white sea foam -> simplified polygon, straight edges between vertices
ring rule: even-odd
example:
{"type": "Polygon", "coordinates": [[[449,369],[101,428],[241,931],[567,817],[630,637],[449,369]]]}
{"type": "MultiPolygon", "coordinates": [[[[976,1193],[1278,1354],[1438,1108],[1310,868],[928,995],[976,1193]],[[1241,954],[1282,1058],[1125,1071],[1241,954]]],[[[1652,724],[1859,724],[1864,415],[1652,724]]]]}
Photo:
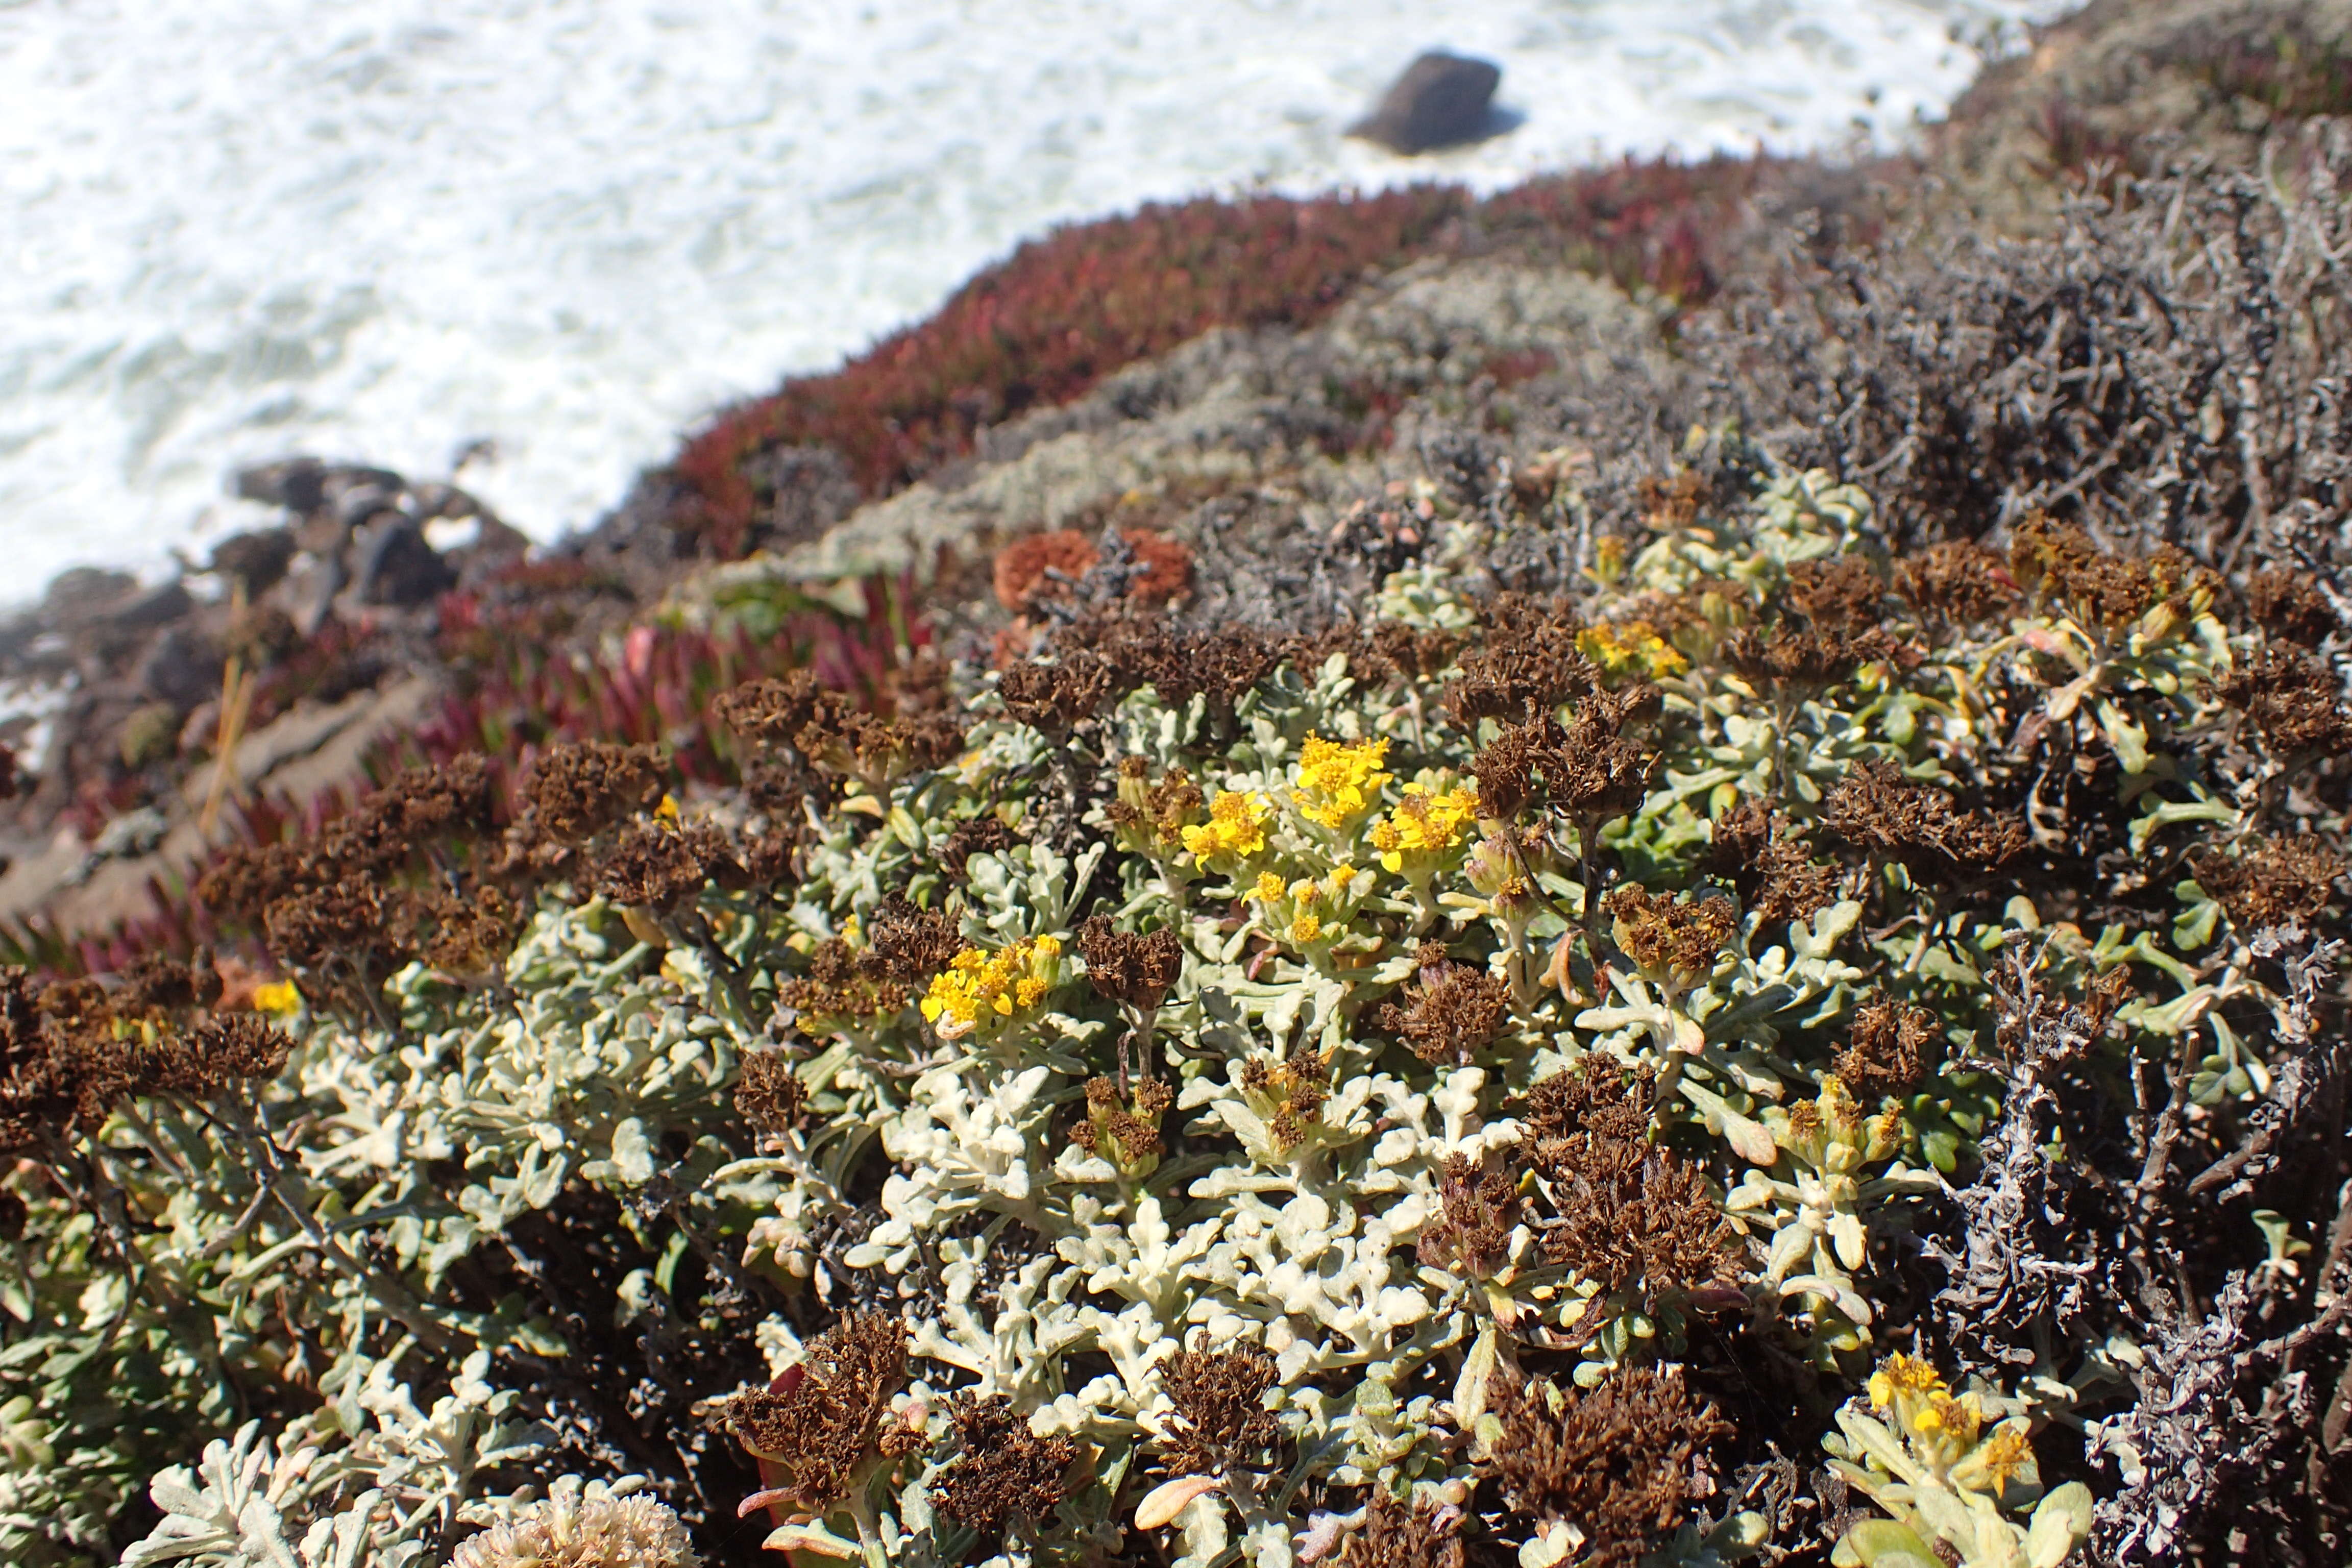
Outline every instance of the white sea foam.
{"type": "Polygon", "coordinates": [[[1055,221],[1253,183],[1295,191],[1443,175],[1486,187],[1626,151],[1793,148],[1895,137],[1967,83],[1984,27],[2050,11],[2050,0],[0,0],[0,603],[22,599],[69,563],[148,565],[249,519],[220,489],[234,465],[308,450],[438,476],[467,442],[497,443],[465,481],[536,537],[587,523],[687,426],[724,401],[832,362],[929,307],[978,266],[1055,221]],[[1341,130],[1414,52],[1443,44],[1501,61],[1504,101],[1526,120],[1502,141],[1411,163],[1342,139],[1341,130]]]}

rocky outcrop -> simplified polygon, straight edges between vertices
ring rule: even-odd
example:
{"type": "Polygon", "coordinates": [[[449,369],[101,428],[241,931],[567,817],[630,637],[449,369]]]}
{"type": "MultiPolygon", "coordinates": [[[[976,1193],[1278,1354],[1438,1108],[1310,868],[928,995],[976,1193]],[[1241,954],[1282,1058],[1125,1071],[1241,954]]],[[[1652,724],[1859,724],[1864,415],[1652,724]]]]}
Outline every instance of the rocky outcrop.
{"type": "Polygon", "coordinates": [[[1483,140],[1510,127],[1494,110],[1493,98],[1501,78],[1501,68],[1488,60],[1431,50],[1418,57],[1390,87],[1369,115],[1349,128],[1349,135],[1378,143],[1400,154],[1412,155],[1483,140]]]}

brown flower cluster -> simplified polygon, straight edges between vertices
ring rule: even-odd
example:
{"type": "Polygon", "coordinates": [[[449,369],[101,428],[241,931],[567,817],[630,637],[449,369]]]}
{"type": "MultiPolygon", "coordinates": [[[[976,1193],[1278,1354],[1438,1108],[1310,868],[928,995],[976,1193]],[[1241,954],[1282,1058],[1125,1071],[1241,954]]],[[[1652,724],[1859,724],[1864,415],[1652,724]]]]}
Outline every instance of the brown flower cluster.
{"type": "Polygon", "coordinates": [[[1613,937],[1620,949],[1646,973],[1672,975],[1685,984],[1695,984],[1710,973],[1738,926],[1732,900],[1719,896],[1699,896],[1684,902],[1667,895],[1654,895],[1630,882],[1613,890],[1601,905],[1613,918],[1613,937]]]}
{"type": "Polygon", "coordinates": [[[1479,646],[1461,658],[1461,676],[1448,687],[1442,699],[1442,708],[1456,727],[1471,734],[1483,718],[1519,726],[1550,717],[1560,703],[1600,688],[1600,671],[1575,645],[1581,620],[1564,597],[1543,602],[1507,592],[1479,606],[1483,637],[1479,646]]]}
{"type": "Polygon", "coordinates": [[[1848,1041],[1833,1059],[1832,1070],[1859,1103],[1866,1106],[1910,1089],[1922,1076],[1939,1034],[1935,1015],[1923,1007],[1900,1005],[1881,990],[1857,1007],[1849,1025],[1848,1041]]]}
{"type": "Polygon", "coordinates": [[[1851,637],[1877,629],[1882,622],[1881,605],[1889,589],[1867,560],[1859,556],[1844,555],[1834,558],[1797,563],[1790,568],[1787,595],[1790,607],[1818,633],[1851,637]]]}
{"type": "Polygon", "coordinates": [[[904,711],[890,718],[861,710],[846,695],[822,686],[811,671],[801,668],[782,679],[764,679],[741,684],[713,700],[712,712],[721,724],[739,736],[768,747],[791,747],[808,766],[832,775],[855,777],[878,789],[907,775],[938,768],[960,755],[966,734],[964,727],[944,713],[904,711]]]}
{"type": "Polygon", "coordinates": [[[2181,595],[2193,586],[2198,570],[2189,556],[2167,544],[2142,559],[2126,560],[2106,555],[2081,530],[2058,524],[2037,513],[2020,523],[2013,531],[2008,563],[2015,581],[2030,594],[2059,599],[2072,615],[2086,626],[2119,633],[2158,603],[2181,595]]]}
{"type": "Polygon", "coordinates": [[[1094,1077],[1085,1086],[1087,1113],[1069,1131],[1071,1144],[1129,1170],[1158,1159],[1166,1151],[1160,1122],[1174,1100],[1174,1091],[1164,1083],[1148,1079],[1134,1083],[1130,1096],[1123,1100],[1118,1082],[1108,1077],[1094,1077]]]}
{"type": "Polygon", "coordinates": [[[1565,1521],[1581,1531],[1586,1541],[1579,1562],[1603,1568],[1632,1564],[1681,1522],[1686,1504],[1696,1495],[1707,1449],[1733,1430],[1710,1404],[1693,1399],[1679,1368],[1620,1367],[1591,1391],[1563,1393],[1546,1383],[1514,1388],[1498,1375],[1491,1388],[1489,1407],[1503,1427],[1480,1465],[1513,1510],[1540,1521],[1565,1521]]]}
{"type": "Polygon", "coordinates": [[[1933,855],[1949,865],[1971,871],[1991,871],[2023,851],[2030,842],[2024,826],[2014,818],[1958,809],[1949,794],[1933,785],[1913,782],[1892,762],[1868,760],[1855,763],[1824,801],[1823,820],[1832,831],[1858,848],[1916,867],[1921,855],[1933,855]]]}
{"type": "Polygon", "coordinates": [[[748,1451],[782,1468],[788,1478],[782,1488],[801,1512],[820,1517],[843,1501],[862,1468],[876,1456],[902,1458],[921,1447],[921,1435],[887,1420],[890,1399],[906,1382],[908,1331],[897,1319],[881,1313],[851,1313],[807,1344],[803,1360],[765,1389],[739,1394],[726,1406],[726,1423],[748,1451]]]}
{"type": "Polygon", "coordinates": [[[140,960],[113,990],[94,979],[41,981],[19,967],[0,968],[0,1153],[34,1153],[56,1137],[94,1130],[125,1097],[168,1095],[210,1100],[278,1073],[286,1063],[291,1042],[257,1014],[213,1012],[223,987],[208,954],[185,963],[153,955],[140,960]]]}
{"type": "Polygon", "coordinates": [[[910,999],[907,986],[928,975],[928,970],[902,984],[887,974],[888,961],[870,952],[857,953],[838,939],[828,939],[813,950],[807,974],[782,980],[777,988],[778,1005],[794,1010],[805,1027],[811,1020],[856,1020],[897,1015],[910,999]]]}
{"type": "Polygon", "coordinates": [[[919,907],[898,893],[886,896],[866,922],[867,952],[861,956],[859,967],[866,973],[908,987],[919,986],[947,967],[963,945],[959,920],[950,911],[919,907]]]}
{"type": "Polygon", "coordinates": [[[1477,1519],[1459,1507],[1434,1504],[1425,1500],[1401,1500],[1384,1489],[1375,1489],[1361,1528],[1349,1536],[1340,1563],[1346,1568],[1481,1568],[1512,1561],[1491,1547],[1479,1534],[1477,1519]]]}
{"type": "Polygon", "coordinates": [[[1475,1053],[1500,1032],[1511,1014],[1508,984],[1484,970],[1450,961],[1442,944],[1425,942],[1417,952],[1418,976],[1402,991],[1403,1005],[1384,1003],[1376,1016],[1377,1026],[1403,1039],[1424,1063],[1468,1066],[1475,1053]]]}
{"type": "Polygon", "coordinates": [[[751,1053],[741,1058],[733,1101],[738,1113],[763,1133],[782,1134],[794,1130],[806,1100],[806,1089],[797,1076],[792,1059],[780,1050],[762,1050],[751,1053]]]}
{"type": "Polygon", "coordinates": [[[1421,1263],[1448,1268],[1468,1279],[1490,1276],[1507,1260],[1510,1233],[1518,1221],[1520,1203],[1517,1181],[1508,1170],[1488,1171],[1460,1154],[1450,1156],[1439,1184],[1443,1218],[1423,1229],[1416,1247],[1421,1263]]]}
{"type": "Polygon", "coordinates": [[[1272,1355],[1250,1346],[1224,1352],[1186,1348],[1171,1355],[1161,1364],[1161,1381],[1175,1410],[1158,1438],[1162,1466],[1169,1475],[1214,1475],[1253,1468],[1281,1437],[1276,1415],[1265,1407],[1262,1397],[1277,1384],[1277,1370],[1272,1355]]]}
{"type": "Polygon", "coordinates": [[[1946,541],[1899,559],[1894,568],[1894,589],[1924,619],[1939,620],[1954,627],[1984,622],[2013,603],[2018,595],[2005,562],[1998,552],[1972,542],[1946,541]]]}
{"type": "Polygon", "coordinates": [[[551,745],[537,761],[523,793],[537,827],[560,844],[581,846],[659,800],[663,792],[667,763],[661,748],[652,745],[625,745],[591,741],[551,745]]]}
{"type": "Polygon", "coordinates": [[[1738,1273],[1730,1231],[1698,1169],[1650,1140],[1650,1079],[1645,1073],[1627,1081],[1610,1060],[1596,1058],[1536,1083],[1528,1095],[1519,1159],[1544,1180],[1554,1215],[1538,1222],[1548,1255],[1611,1292],[1640,1284],[1643,1299],[1654,1301],[1665,1293],[1730,1283],[1738,1273]]]}
{"type": "Polygon", "coordinates": [[[2188,864],[2198,883],[2225,908],[2233,925],[2245,933],[2292,922],[2309,926],[2327,913],[2336,900],[2336,883],[2347,869],[2344,858],[2316,836],[2271,837],[2256,835],[2242,840],[2234,857],[2213,846],[2192,850],[2188,864]]]}
{"type": "Polygon", "coordinates": [[[1278,1102],[1268,1124],[1278,1147],[1287,1152],[1305,1139],[1309,1126],[1318,1121],[1329,1093],[1330,1058],[1323,1054],[1310,1051],[1270,1066],[1264,1058],[1253,1057],[1243,1064],[1242,1084],[1245,1089],[1278,1102]]]}
{"type": "Polygon", "coordinates": [[[1836,867],[1811,859],[1809,845],[1784,814],[1754,797],[1744,798],[1714,821],[1705,869],[1734,886],[1743,905],[1768,926],[1801,919],[1808,920],[1835,899],[1839,872],[1836,867]]]}
{"type": "Polygon", "coordinates": [[[1478,784],[1480,817],[1509,820],[1536,797],[1538,779],[1549,806],[1577,822],[1589,837],[1600,825],[1635,808],[1644,797],[1658,755],[1623,735],[1625,726],[1654,715],[1660,700],[1656,688],[1635,684],[1615,691],[1591,691],[1579,704],[1571,722],[1564,726],[1548,712],[1526,722],[1508,725],[1472,759],[1471,771],[1478,784]]]}
{"type": "Polygon", "coordinates": [[[933,1505],[944,1517],[992,1535],[1012,1520],[1045,1520],[1066,1494],[1066,1476],[1077,1458],[1076,1447],[1065,1436],[1039,1439],[1004,1395],[977,1398],[965,1392],[949,1406],[960,1454],[929,1485],[933,1505]]]}
{"type": "Polygon", "coordinates": [[[2298,649],[2266,646],[2216,681],[2217,694],[2250,717],[2272,752],[2282,756],[2336,755],[2352,749],[2352,718],[2340,700],[2342,683],[2327,663],[2298,649]]]}
{"type": "Polygon", "coordinates": [[[1076,936],[1090,983],[1097,994],[1145,1014],[1155,1010],[1181,975],[1184,950],[1175,931],[1164,928],[1142,935],[1118,931],[1108,918],[1096,914],[1081,923],[1076,936]]]}
{"type": "Polygon", "coordinates": [[[750,885],[751,879],[726,835],[708,821],[677,825],[641,818],[624,826],[593,865],[593,890],[615,904],[667,911],[698,895],[709,883],[737,889],[750,885]]]}
{"type": "Polygon", "coordinates": [[[1775,690],[1794,691],[1818,690],[1847,682],[1866,661],[1885,657],[1890,647],[1881,637],[1794,626],[1783,620],[1763,629],[1741,627],[1725,636],[1721,647],[1724,665],[1755,684],[1775,690]]]}
{"type": "Polygon", "coordinates": [[[436,885],[418,891],[401,886],[400,877],[446,846],[492,832],[496,812],[495,789],[485,760],[470,753],[438,766],[416,766],[326,825],[309,841],[237,847],[210,868],[198,884],[198,898],[221,917],[259,930],[278,960],[304,972],[348,971],[362,979],[379,976],[424,950],[439,952],[473,968],[478,946],[503,952],[508,933],[493,928],[511,910],[479,887],[465,890],[446,869],[436,885]],[[446,924],[444,936],[423,939],[446,924]]]}
{"type": "Polygon", "coordinates": [[[2338,621],[2333,603],[2312,576],[2285,568],[2268,568],[2254,574],[2246,584],[2246,603],[2255,621],[2273,636],[2315,648],[2337,628],[2338,621]]]}

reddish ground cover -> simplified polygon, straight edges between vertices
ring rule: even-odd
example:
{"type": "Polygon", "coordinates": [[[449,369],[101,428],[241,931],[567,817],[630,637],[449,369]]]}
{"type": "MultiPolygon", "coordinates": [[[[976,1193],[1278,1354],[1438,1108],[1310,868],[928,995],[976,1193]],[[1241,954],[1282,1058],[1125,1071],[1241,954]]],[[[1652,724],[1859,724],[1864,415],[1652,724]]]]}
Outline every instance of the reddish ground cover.
{"type": "Polygon", "coordinates": [[[686,443],[669,470],[683,490],[677,524],[700,533],[721,554],[740,552],[763,499],[746,460],[777,447],[824,446],[838,452],[867,497],[887,494],[971,449],[981,427],[1079,396],[1106,375],[1221,326],[1306,325],[1328,311],[1362,277],[1429,255],[1517,246],[1691,303],[1711,291],[1738,211],[1770,163],[1719,157],[1703,163],[1635,162],[1538,180],[1480,202],[1455,186],[1420,185],[1366,196],[1206,198],[1064,227],[1028,244],[964,284],[932,317],[893,334],[835,372],[793,379],[773,395],[731,407],[686,443]]]}

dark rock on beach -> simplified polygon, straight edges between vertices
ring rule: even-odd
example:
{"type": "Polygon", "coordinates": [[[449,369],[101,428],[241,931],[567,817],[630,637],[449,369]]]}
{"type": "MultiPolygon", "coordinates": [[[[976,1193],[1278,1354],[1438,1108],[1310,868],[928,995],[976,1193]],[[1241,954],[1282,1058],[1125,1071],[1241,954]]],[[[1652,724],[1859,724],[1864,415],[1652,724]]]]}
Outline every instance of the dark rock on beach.
{"type": "Polygon", "coordinates": [[[1486,60],[1432,50],[1418,57],[1392,84],[1369,116],[1350,128],[1348,133],[1408,155],[1479,141],[1507,128],[1500,124],[1491,103],[1501,76],[1500,68],[1486,60]]]}

